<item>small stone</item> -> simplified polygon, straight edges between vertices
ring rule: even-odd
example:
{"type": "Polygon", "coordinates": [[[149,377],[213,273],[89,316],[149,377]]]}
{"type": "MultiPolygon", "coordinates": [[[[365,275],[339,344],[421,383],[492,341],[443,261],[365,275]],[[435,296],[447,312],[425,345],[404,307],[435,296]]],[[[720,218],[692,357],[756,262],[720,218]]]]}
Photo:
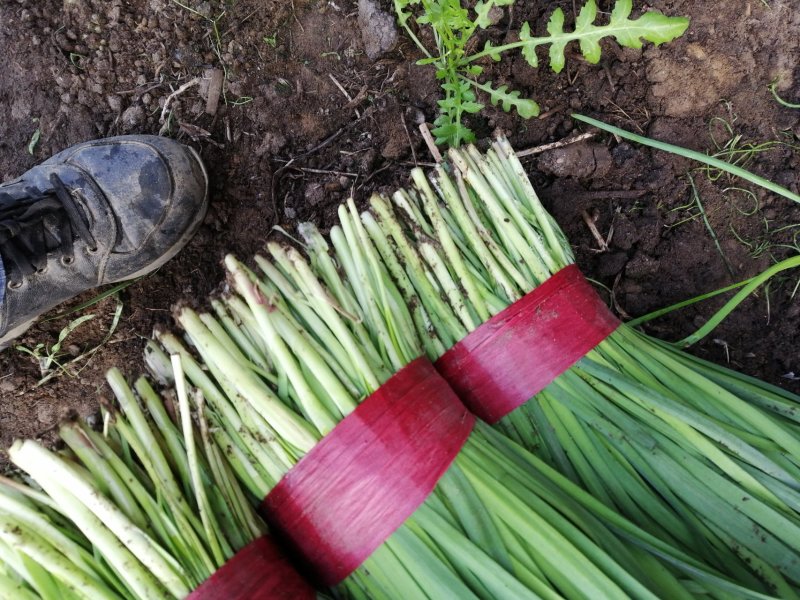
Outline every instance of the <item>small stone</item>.
{"type": "Polygon", "coordinates": [[[560,177],[574,177],[578,179],[583,179],[591,177],[602,177],[606,175],[612,166],[611,154],[605,146],[597,144],[576,143],[542,153],[537,163],[537,168],[544,173],[560,177]]]}
{"type": "Polygon", "coordinates": [[[369,174],[374,167],[378,156],[377,150],[371,147],[358,155],[360,156],[359,165],[359,169],[362,173],[369,174]]]}
{"type": "Polygon", "coordinates": [[[504,12],[502,8],[494,4],[490,9],[488,13],[488,18],[492,26],[493,25],[497,25],[502,19],[504,15],[504,12]]]}
{"type": "Polygon", "coordinates": [[[313,206],[317,205],[325,199],[325,189],[323,185],[319,183],[312,183],[306,187],[304,194],[305,200],[308,205],[313,206]]]}
{"type": "Polygon", "coordinates": [[[630,144],[626,142],[621,142],[612,149],[611,152],[615,165],[620,166],[632,158],[636,157],[636,149],[630,144]]]}
{"type": "Polygon", "coordinates": [[[256,156],[260,158],[266,154],[274,155],[280,152],[285,146],[287,142],[286,138],[279,133],[267,132],[265,135],[263,140],[255,152],[256,156]]]}
{"type": "Polygon", "coordinates": [[[143,107],[139,105],[132,105],[123,112],[122,119],[123,124],[130,127],[134,127],[144,121],[146,116],[143,107]]]}
{"type": "Polygon", "coordinates": [[[37,419],[42,424],[48,425],[52,424],[56,421],[57,415],[56,410],[50,402],[41,402],[37,407],[37,419]]]}
{"type": "Polygon", "coordinates": [[[617,214],[614,220],[614,231],[612,239],[612,246],[624,251],[630,250],[638,240],[637,230],[633,222],[624,214],[617,214]]]}
{"type": "Polygon", "coordinates": [[[358,21],[361,32],[366,54],[372,60],[378,59],[395,45],[398,39],[398,32],[393,16],[383,11],[375,0],[358,0],[358,21]]]}
{"type": "Polygon", "coordinates": [[[624,267],[628,260],[627,254],[624,252],[612,252],[608,253],[600,254],[598,261],[598,273],[601,277],[608,278],[616,276],[624,267]]]}
{"type": "Polygon", "coordinates": [[[108,43],[108,47],[112,52],[116,52],[120,51],[121,47],[122,47],[120,37],[118,33],[115,31],[110,34],[108,43]]]}
{"type": "Polygon", "coordinates": [[[659,267],[658,261],[650,256],[642,253],[637,253],[632,260],[627,263],[625,270],[625,275],[633,279],[640,279],[649,277],[658,271],[659,267]]]}
{"type": "Polygon", "coordinates": [[[119,113],[121,110],[122,101],[120,97],[116,95],[108,95],[106,99],[108,104],[112,111],[119,113]]]}
{"type": "Polygon", "coordinates": [[[84,106],[93,106],[93,97],[84,89],[79,89],[77,93],[77,99],[78,103],[84,106]]]}
{"type": "Polygon", "coordinates": [[[406,107],[406,119],[412,123],[418,126],[425,122],[426,119],[424,113],[419,109],[412,106],[406,107]]]}
{"type": "Polygon", "coordinates": [[[708,56],[707,54],[700,44],[696,42],[687,45],[686,50],[687,54],[693,58],[697,60],[703,61],[707,60],[708,56]]]}

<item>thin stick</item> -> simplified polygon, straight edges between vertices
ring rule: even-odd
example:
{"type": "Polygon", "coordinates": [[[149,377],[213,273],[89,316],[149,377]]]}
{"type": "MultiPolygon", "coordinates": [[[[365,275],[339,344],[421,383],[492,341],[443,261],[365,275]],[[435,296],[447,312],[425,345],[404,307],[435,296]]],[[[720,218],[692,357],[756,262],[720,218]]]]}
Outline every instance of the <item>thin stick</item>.
{"type": "Polygon", "coordinates": [[[609,249],[607,244],[600,233],[595,224],[595,218],[589,215],[588,211],[584,210],[582,212],[582,217],[587,226],[598,244],[600,252],[605,252],[609,249]]]}
{"type": "Polygon", "coordinates": [[[422,123],[419,125],[419,129],[428,148],[431,154],[437,163],[441,163],[443,159],[441,154],[436,146],[435,142],[432,135],[429,130],[426,123],[422,123]]]}
{"type": "MultiPolygon", "coordinates": [[[[335,77],[332,73],[328,73],[328,75],[331,80],[335,85],[343,94],[347,98],[349,106],[353,104],[353,99],[352,97],[335,77]]],[[[361,115],[358,109],[354,109],[356,117],[360,119],[361,115]]]]}
{"type": "Polygon", "coordinates": [[[571,138],[563,139],[559,141],[541,145],[516,152],[517,156],[520,158],[531,155],[534,155],[576,143],[594,137],[595,132],[587,132],[571,138]]]}
{"type": "Polygon", "coordinates": [[[159,120],[160,124],[165,124],[166,114],[172,100],[186,91],[193,86],[199,84],[201,80],[201,77],[196,77],[181,86],[175,91],[170,94],[165,101],[159,120]]]}
{"type": "Polygon", "coordinates": [[[296,167],[297,170],[304,173],[321,174],[326,174],[342,176],[350,178],[357,178],[359,175],[356,173],[340,171],[329,170],[309,168],[303,167],[296,167]]]}
{"type": "Polygon", "coordinates": [[[401,114],[400,116],[401,120],[412,154],[415,166],[418,166],[417,156],[411,139],[410,134],[405,121],[405,117],[401,114]]]}

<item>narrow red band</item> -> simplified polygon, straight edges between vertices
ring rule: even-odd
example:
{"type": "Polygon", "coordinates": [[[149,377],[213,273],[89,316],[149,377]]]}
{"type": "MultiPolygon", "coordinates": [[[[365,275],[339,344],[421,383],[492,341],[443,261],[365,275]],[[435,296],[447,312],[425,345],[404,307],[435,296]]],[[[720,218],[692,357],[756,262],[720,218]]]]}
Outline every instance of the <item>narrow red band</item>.
{"type": "Polygon", "coordinates": [[[188,596],[186,600],[315,600],[316,593],[312,586],[306,582],[270,538],[265,536],[253,541],[242,549],[188,596]]]}
{"type": "Polygon", "coordinates": [[[339,583],[365,561],[426,499],[468,438],[474,424],[474,418],[427,359],[419,358],[404,367],[346,417],[285,475],[262,503],[262,511],[272,531],[310,570],[310,575],[322,585],[329,586],[339,583]]]}
{"type": "Polygon", "coordinates": [[[527,401],[575,363],[616,329],[620,322],[609,310],[575,265],[570,265],[557,273],[531,292],[481,325],[452,347],[435,363],[438,370],[474,414],[488,423],[494,423],[527,401]]]}

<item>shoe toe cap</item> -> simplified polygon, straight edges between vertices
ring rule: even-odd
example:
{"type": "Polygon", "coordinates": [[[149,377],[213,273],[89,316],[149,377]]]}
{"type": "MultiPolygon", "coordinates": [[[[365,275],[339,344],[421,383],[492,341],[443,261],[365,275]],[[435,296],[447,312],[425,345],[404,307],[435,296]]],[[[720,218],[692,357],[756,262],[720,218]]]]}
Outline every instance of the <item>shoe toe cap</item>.
{"type": "Polygon", "coordinates": [[[140,250],[147,244],[159,244],[158,237],[179,234],[196,221],[197,213],[205,209],[207,189],[205,172],[197,156],[188,148],[172,140],[155,136],[123,136],[86,144],[75,149],[65,162],[81,169],[91,177],[107,198],[122,234],[115,252],[131,252],[140,250]]]}

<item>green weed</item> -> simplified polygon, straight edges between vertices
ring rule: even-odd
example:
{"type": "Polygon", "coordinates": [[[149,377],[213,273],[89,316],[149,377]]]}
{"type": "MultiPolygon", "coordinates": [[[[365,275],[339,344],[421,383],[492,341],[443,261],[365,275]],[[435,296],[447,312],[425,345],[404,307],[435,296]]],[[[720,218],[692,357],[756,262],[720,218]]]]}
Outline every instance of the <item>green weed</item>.
{"type": "Polygon", "coordinates": [[[768,88],[771,92],[776,101],[780,104],[788,108],[796,109],[800,109],[800,104],[791,103],[781,98],[777,92],[777,86],[778,80],[774,80],[769,84],[768,88]]]}
{"type": "Polygon", "coordinates": [[[52,372],[53,367],[63,368],[59,361],[63,357],[62,347],[70,334],[81,325],[86,322],[94,319],[95,315],[89,314],[75,319],[62,329],[58,336],[58,340],[51,347],[41,342],[36,344],[33,348],[23,345],[16,345],[15,349],[23,353],[28,354],[36,360],[43,378],[52,372]]]}
{"type": "Polygon", "coordinates": [[[504,111],[515,110],[523,119],[539,115],[539,106],[533,99],[522,98],[519,91],[509,90],[507,85],[495,85],[491,81],[479,82],[478,78],[485,70],[478,62],[487,57],[499,62],[502,54],[518,49],[531,67],[537,68],[539,60],[536,51],[539,46],[549,46],[548,60],[553,71],[560,72],[566,64],[565,51],[570,42],[578,40],[581,53],[592,64],[598,63],[601,56],[600,40],[613,36],[622,47],[641,48],[643,40],[658,44],[670,41],[683,34],[689,23],[688,18],[667,16],[654,12],[647,12],[636,19],[631,19],[632,0],[618,0],[610,14],[609,22],[604,25],[594,25],[598,12],[596,0],[587,0],[577,16],[573,32],[564,31],[565,15],[559,7],[552,13],[546,28],[547,35],[539,37],[532,35],[533,28],[529,22],[524,22],[518,33],[519,41],[497,46],[487,41],[481,51],[469,53],[471,39],[477,30],[489,27],[493,22],[493,9],[514,4],[514,0],[479,0],[471,10],[462,5],[460,0],[394,0],[394,7],[400,24],[426,57],[418,63],[434,65],[445,97],[438,101],[440,113],[434,123],[433,133],[437,143],[455,146],[475,140],[475,135],[463,122],[463,116],[479,112],[485,105],[477,99],[476,90],[487,93],[493,106],[500,105],[504,111]],[[428,51],[411,28],[412,19],[419,26],[430,26],[436,45],[435,51],[428,51]]]}
{"type": "MultiPolygon", "coordinates": [[[[671,229],[697,219],[702,220],[729,272],[733,275],[732,269],[722,249],[717,235],[708,218],[721,210],[726,212],[723,217],[732,236],[745,247],[751,258],[757,259],[767,254],[773,262],[777,262],[776,250],[783,249],[800,254],[800,223],[773,228],[770,221],[764,216],[759,198],[751,189],[733,185],[720,190],[723,200],[711,212],[706,213],[692,173],[704,173],[710,182],[716,183],[724,176],[730,180],[733,175],[721,167],[706,165],[687,174],[693,198],[683,205],[672,208],[669,212],[681,212],[681,218],[667,227],[671,229]],[[759,234],[749,237],[734,225],[736,215],[744,218],[750,231],[758,228],[759,234]]],[[[711,156],[741,168],[749,164],[758,154],[781,147],[787,147],[800,150],[799,146],[780,140],[771,140],[760,142],[745,139],[743,135],[735,131],[733,124],[738,118],[731,112],[731,118],[713,117],[709,123],[709,137],[715,150],[711,156]],[[719,128],[723,133],[722,137],[719,133],[719,128]]]]}
{"type": "MultiPolygon", "coordinates": [[[[726,205],[734,212],[743,217],[752,217],[760,221],[760,233],[754,237],[748,238],[737,229],[732,222],[728,226],[734,238],[747,248],[748,252],[754,260],[768,254],[773,262],[778,262],[773,252],[782,248],[800,254],[799,238],[800,234],[800,224],[791,224],[776,228],[771,228],[771,222],[763,215],[761,203],[757,195],[749,189],[737,186],[730,186],[721,190],[726,205]]],[[[788,148],[800,151],[800,146],[783,140],[770,140],[762,142],[745,139],[743,134],[736,132],[734,126],[738,118],[736,114],[729,110],[730,120],[720,117],[713,117],[709,123],[709,136],[716,150],[712,156],[721,159],[734,166],[746,167],[758,154],[779,148],[788,148]],[[721,128],[724,136],[721,141],[715,130],[721,128]]],[[[706,165],[703,169],[710,181],[716,182],[727,172],[706,165]]],[[[731,175],[727,173],[729,180],[731,175]]]]}
{"type": "MultiPolygon", "coordinates": [[[[733,114],[730,120],[722,117],[713,117],[709,123],[709,136],[716,150],[711,156],[718,158],[732,165],[744,168],[759,154],[780,147],[792,147],[800,150],[800,147],[781,140],[771,140],[764,142],[759,142],[744,139],[743,134],[735,133],[734,126],[737,119],[737,115],[733,114]],[[725,138],[724,142],[719,139],[719,133],[714,133],[717,128],[721,128],[725,138]]],[[[705,165],[704,169],[710,180],[717,181],[725,172],[721,169],[705,165]]]]}
{"type": "Polygon", "coordinates": [[[717,235],[709,220],[693,178],[691,174],[687,174],[688,179],[692,192],[693,199],[702,220],[713,241],[715,246],[725,265],[727,270],[731,276],[734,276],[734,272],[727,257],[723,251],[717,235]]]}
{"type": "Polygon", "coordinates": [[[79,53],[70,52],[69,57],[70,63],[75,67],[80,70],[85,70],[85,67],[82,66],[81,61],[87,57],[79,53]]]}
{"type": "Polygon", "coordinates": [[[117,328],[122,314],[123,303],[118,299],[110,327],[101,342],[92,348],[68,360],[64,360],[68,353],[63,349],[70,334],[83,324],[95,318],[95,314],[82,315],[71,321],[60,331],[57,341],[51,346],[41,342],[32,347],[19,344],[15,346],[15,350],[29,355],[35,360],[42,376],[35,386],[39,387],[54,378],[62,374],[75,378],[80,372],[82,368],[76,368],[80,362],[85,362],[90,358],[107,343],[117,328]]]}

